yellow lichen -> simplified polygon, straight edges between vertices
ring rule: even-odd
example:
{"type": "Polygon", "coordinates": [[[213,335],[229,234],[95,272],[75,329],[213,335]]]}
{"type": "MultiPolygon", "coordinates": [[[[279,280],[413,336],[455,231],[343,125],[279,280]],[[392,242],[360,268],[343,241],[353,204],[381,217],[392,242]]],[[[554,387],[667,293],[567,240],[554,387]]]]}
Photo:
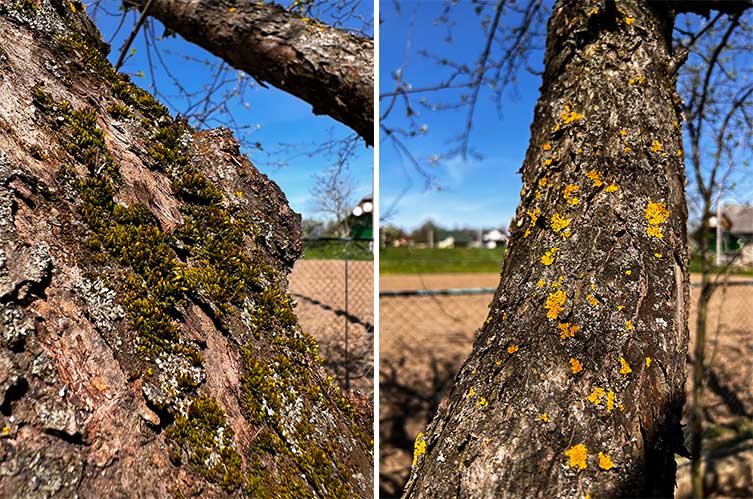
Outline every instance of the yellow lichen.
{"type": "Polygon", "coordinates": [[[588,400],[595,405],[597,405],[601,403],[603,397],[606,396],[606,392],[601,387],[596,387],[588,397],[588,400]]]}
{"type": "Polygon", "coordinates": [[[559,326],[561,339],[564,340],[571,337],[574,337],[576,332],[580,330],[580,326],[574,324],[566,323],[560,323],[559,326]]]}
{"type": "Polygon", "coordinates": [[[473,397],[475,394],[476,393],[473,387],[470,387],[468,393],[467,392],[467,397],[473,397]]]}
{"type": "Polygon", "coordinates": [[[569,458],[569,467],[573,468],[577,466],[580,470],[587,469],[587,450],[586,446],[582,444],[579,444],[569,448],[565,452],[565,456],[569,458]]]}
{"type": "Polygon", "coordinates": [[[633,326],[632,321],[629,320],[625,322],[625,324],[626,330],[630,331],[633,330],[633,326]]]}
{"type": "Polygon", "coordinates": [[[415,467],[417,463],[419,458],[426,453],[427,444],[426,443],[423,432],[420,432],[417,436],[414,444],[413,467],[415,467]]]}
{"type": "Polygon", "coordinates": [[[619,186],[613,183],[612,182],[610,185],[606,187],[605,192],[610,193],[611,193],[615,192],[619,190],[619,186]]]}
{"type": "Polygon", "coordinates": [[[621,358],[620,356],[619,361],[621,365],[620,374],[627,375],[631,373],[632,371],[627,361],[622,357],[621,358]]]}
{"type": "Polygon", "coordinates": [[[594,187],[601,187],[603,184],[600,173],[599,172],[595,170],[591,170],[585,174],[587,178],[591,180],[593,184],[594,187]]]}
{"type": "Polygon", "coordinates": [[[530,234],[532,228],[536,225],[538,218],[539,217],[541,213],[540,209],[536,208],[530,212],[528,212],[528,214],[531,220],[524,234],[524,238],[528,237],[530,234]]]}
{"type": "Polygon", "coordinates": [[[589,293],[586,297],[586,299],[590,305],[595,307],[600,305],[600,301],[594,296],[590,294],[589,293]]]}
{"type": "Polygon", "coordinates": [[[496,362],[495,360],[495,364],[498,368],[499,367],[502,365],[502,361],[501,360],[497,360],[496,362]]]}
{"type": "Polygon", "coordinates": [[[632,25],[634,21],[634,18],[632,17],[628,16],[624,18],[625,23],[628,25],[632,25]]]}
{"type": "Polygon", "coordinates": [[[618,307],[617,305],[617,310],[620,311],[621,311],[625,308],[624,307],[623,305],[619,305],[618,307]]]}
{"type": "Polygon", "coordinates": [[[626,275],[630,276],[632,274],[632,270],[626,270],[625,273],[626,275]]]}
{"type": "Polygon", "coordinates": [[[480,397],[479,401],[477,402],[477,406],[485,408],[486,407],[488,407],[488,402],[484,397],[480,397]]]}
{"type": "Polygon", "coordinates": [[[650,357],[646,357],[645,359],[645,363],[646,367],[650,367],[652,360],[650,357]]]}
{"type": "Polygon", "coordinates": [[[640,86],[644,85],[646,81],[645,76],[641,75],[639,75],[634,78],[630,78],[629,83],[632,85],[640,85],[640,86]]]}
{"type": "Polygon", "coordinates": [[[537,288],[542,288],[546,285],[546,281],[543,279],[539,279],[536,285],[537,285],[537,288]]]}
{"type": "Polygon", "coordinates": [[[651,151],[655,152],[659,152],[662,151],[662,145],[657,139],[653,140],[651,145],[650,147],[651,151]]]}
{"type": "Polygon", "coordinates": [[[3,426],[2,429],[2,435],[6,436],[10,434],[10,428],[7,426],[3,426]]]}
{"type": "Polygon", "coordinates": [[[511,346],[507,348],[508,355],[509,354],[513,354],[519,350],[519,346],[517,345],[511,345],[511,346]]]}
{"type": "Polygon", "coordinates": [[[547,251],[546,251],[544,255],[540,259],[542,264],[546,266],[550,266],[554,262],[556,253],[559,251],[559,247],[554,247],[547,251]]]}
{"type": "Polygon", "coordinates": [[[539,187],[546,187],[548,181],[547,178],[543,177],[545,178],[541,178],[538,182],[539,187]]]}
{"type": "Polygon", "coordinates": [[[625,409],[623,404],[619,404],[618,407],[621,412],[625,411],[623,410],[625,409]]]}
{"type": "Polygon", "coordinates": [[[599,463],[599,467],[604,470],[608,470],[614,467],[614,464],[608,455],[602,452],[598,452],[599,463]]]}
{"type": "Polygon", "coordinates": [[[621,136],[625,136],[627,135],[627,131],[625,129],[621,129],[619,133],[621,136]]]}
{"type": "Polygon", "coordinates": [[[569,361],[571,368],[571,373],[576,374],[582,371],[583,369],[582,365],[580,361],[576,359],[571,357],[569,361]]]}
{"type": "Polygon", "coordinates": [[[537,416],[535,420],[538,421],[546,423],[549,422],[549,418],[547,413],[546,412],[537,416]]]}
{"type": "Polygon", "coordinates": [[[608,412],[611,412],[614,408],[614,393],[611,389],[607,394],[607,403],[606,407],[608,412]]]}
{"type": "Polygon", "coordinates": [[[548,142],[543,145],[543,149],[544,151],[548,151],[552,149],[552,147],[550,143],[548,142]]]}
{"type": "Polygon", "coordinates": [[[545,309],[547,310],[547,318],[552,319],[557,319],[559,315],[564,308],[564,304],[566,300],[566,294],[563,290],[558,290],[548,295],[545,305],[545,309]]]}
{"type": "Polygon", "coordinates": [[[564,229],[568,227],[570,220],[563,217],[560,214],[556,213],[551,216],[550,225],[554,232],[559,232],[564,229]]]}
{"type": "Polygon", "coordinates": [[[663,232],[659,226],[669,217],[670,213],[665,204],[663,203],[654,203],[649,201],[645,209],[645,217],[647,224],[646,229],[647,233],[650,237],[663,238],[663,232]]]}
{"type": "Polygon", "coordinates": [[[552,164],[553,160],[552,158],[549,158],[545,160],[543,164],[545,166],[550,166],[552,164]]]}
{"type": "Polygon", "coordinates": [[[579,199],[573,196],[577,192],[579,191],[580,187],[576,185],[570,184],[563,189],[563,196],[569,205],[574,206],[579,205],[579,199]]]}
{"type": "Polygon", "coordinates": [[[660,259],[661,258],[663,257],[663,254],[658,252],[654,254],[655,257],[660,259]]]}
{"type": "Polygon", "coordinates": [[[571,110],[570,106],[566,104],[564,107],[564,111],[560,114],[560,118],[561,118],[564,124],[569,124],[579,120],[584,117],[582,114],[578,113],[573,110],[571,110]]]}

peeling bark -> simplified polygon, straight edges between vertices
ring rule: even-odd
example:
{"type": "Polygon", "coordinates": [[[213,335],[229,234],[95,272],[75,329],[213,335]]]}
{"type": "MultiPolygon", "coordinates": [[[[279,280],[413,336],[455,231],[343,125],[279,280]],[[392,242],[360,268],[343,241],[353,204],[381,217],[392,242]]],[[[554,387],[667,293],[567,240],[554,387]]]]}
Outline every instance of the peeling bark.
{"type": "Polygon", "coordinates": [[[522,169],[524,185],[499,286],[483,326],[449,396],[426,431],[416,442],[415,462],[404,497],[671,497],[676,470],[674,454],[682,449],[681,417],[684,399],[688,291],[685,202],[679,100],[670,71],[674,58],[670,48],[673,13],[659,3],[645,0],[601,1],[558,1],[549,22],[543,83],[533,122],[529,147],[522,169]]]}
{"type": "MultiPolygon", "coordinates": [[[[373,81],[374,77],[373,40],[332,27],[314,19],[298,16],[275,4],[260,2],[236,2],[229,0],[153,0],[147,14],[159,20],[169,29],[223,59],[234,67],[247,73],[257,79],[290,93],[312,105],[314,114],[326,114],[357,132],[369,145],[373,145],[373,81]]],[[[147,0],[127,1],[143,8],[147,0]]]]}
{"type": "Polygon", "coordinates": [[[350,403],[326,376],[311,338],[301,332],[286,293],[287,275],[300,253],[300,216],[291,210],[283,193],[243,155],[231,133],[223,129],[197,132],[169,116],[165,108],[110,67],[95,28],[76,2],[1,0],[0,5],[0,497],[370,497],[373,482],[369,429],[361,426],[350,403]]]}

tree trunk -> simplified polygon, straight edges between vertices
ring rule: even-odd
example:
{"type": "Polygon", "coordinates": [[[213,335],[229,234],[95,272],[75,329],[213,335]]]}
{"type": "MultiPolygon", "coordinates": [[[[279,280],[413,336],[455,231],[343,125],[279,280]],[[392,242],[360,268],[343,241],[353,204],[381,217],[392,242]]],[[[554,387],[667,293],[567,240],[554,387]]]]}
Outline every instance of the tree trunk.
{"type": "Polygon", "coordinates": [[[543,83],[531,131],[531,140],[522,170],[524,186],[500,283],[487,320],[455,382],[454,388],[425,433],[416,439],[414,467],[404,497],[505,497],[672,496],[675,473],[674,453],[682,449],[681,417],[684,397],[688,291],[685,202],[679,102],[672,75],[671,32],[674,18],[659,1],[557,1],[549,22],[543,83]]]}
{"type": "Polygon", "coordinates": [[[287,274],[300,253],[300,216],[291,211],[280,188],[255,169],[226,129],[198,132],[171,118],[165,108],[113,70],[100,50],[103,45],[80,3],[64,1],[0,1],[0,464],[0,497],[369,497],[372,490],[370,431],[355,422],[359,416],[323,371],[314,341],[300,331],[286,289],[287,274]]]}
{"type": "MultiPolygon", "coordinates": [[[[278,5],[261,2],[237,2],[230,0],[153,0],[147,14],[159,20],[169,29],[223,59],[234,67],[256,78],[292,94],[312,105],[314,114],[326,114],[357,132],[369,145],[373,145],[373,83],[374,77],[373,40],[332,27],[317,20],[296,15],[278,5]]],[[[126,1],[143,9],[147,0],[126,1]]]]}

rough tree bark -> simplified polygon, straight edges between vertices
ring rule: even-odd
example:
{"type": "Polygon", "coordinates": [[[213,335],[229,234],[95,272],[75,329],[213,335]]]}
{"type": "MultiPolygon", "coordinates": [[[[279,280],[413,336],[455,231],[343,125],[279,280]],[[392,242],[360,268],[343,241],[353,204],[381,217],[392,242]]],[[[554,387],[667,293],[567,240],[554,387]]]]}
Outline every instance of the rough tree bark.
{"type": "Polygon", "coordinates": [[[300,253],[300,217],[290,210],[280,188],[255,169],[226,129],[198,132],[171,118],[164,107],[112,69],[101,50],[104,45],[79,3],[63,1],[0,1],[0,497],[369,497],[373,486],[369,428],[321,368],[314,341],[300,331],[285,289],[287,274],[300,253]]]}
{"type": "MultiPolygon", "coordinates": [[[[261,2],[236,2],[232,0],[153,0],[147,14],[161,21],[166,27],[221,58],[239,70],[292,94],[312,105],[314,114],[327,114],[357,132],[369,145],[373,145],[373,74],[373,40],[329,26],[317,20],[293,14],[279,5],[261,2]]],[[[142,10],[148,0],[127,0],[125,5],[136,5],[142,10]]]]}
{"type": "Polygon", "coordinates": [[[415,464],[404,497],[505,497],[672,496],[675,473],[674,454],[682,449],[681,417],[684,398],[688,289],[683,161],[679,101],[671,71],[678,63],[671,52],[672,13],[667,2],[563,0],[556,3],[549,24],[541,96],[535,110],[530,143],[522,169],[524,186],[500,283],[487,320],[457,378],[449,399],[441,404],[437,416],[415,443],[415,464]]]}

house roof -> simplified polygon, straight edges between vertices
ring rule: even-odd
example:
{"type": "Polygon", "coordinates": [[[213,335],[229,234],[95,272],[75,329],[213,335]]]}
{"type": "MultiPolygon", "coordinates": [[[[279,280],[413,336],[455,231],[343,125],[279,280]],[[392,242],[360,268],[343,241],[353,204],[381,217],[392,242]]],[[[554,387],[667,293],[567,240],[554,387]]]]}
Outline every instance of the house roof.
{"type": "Polygon", "coordinates": [[[753,233],[753,206],[732,205],[722,206],[722,213],[729,221],[731,225],[729,231],[734,234],[749,233],[753,233]]]}

